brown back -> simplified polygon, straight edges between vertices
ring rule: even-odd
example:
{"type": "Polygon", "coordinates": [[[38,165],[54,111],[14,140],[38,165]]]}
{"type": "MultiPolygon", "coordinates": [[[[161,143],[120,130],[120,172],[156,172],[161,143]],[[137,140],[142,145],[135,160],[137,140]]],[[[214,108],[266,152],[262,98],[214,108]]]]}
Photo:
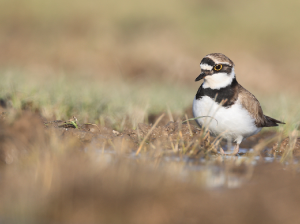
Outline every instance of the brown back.
{"type": "Polygon", "coordinates": [[[251,115],[255,120],[255,123],[257,127],[267,127],[278,126],[278,123],[284,124],[284,123],[273,118],[264,115],[261,107],[259,101],[255,98],[256,97],[238,83],[239,100],[244,108],[248,110],[251,115]]]}

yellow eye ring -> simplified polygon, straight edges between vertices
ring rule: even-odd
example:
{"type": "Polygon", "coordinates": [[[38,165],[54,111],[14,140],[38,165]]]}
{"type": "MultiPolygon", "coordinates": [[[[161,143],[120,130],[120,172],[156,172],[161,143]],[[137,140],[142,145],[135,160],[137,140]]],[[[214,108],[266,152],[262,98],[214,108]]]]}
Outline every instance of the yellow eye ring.
{"type": "Polygon", "coordinates": [[[220,64],[216,65],[214,67],[215,72],[216,71],[220,71],[222,69],[222,65],[220,64]]]}

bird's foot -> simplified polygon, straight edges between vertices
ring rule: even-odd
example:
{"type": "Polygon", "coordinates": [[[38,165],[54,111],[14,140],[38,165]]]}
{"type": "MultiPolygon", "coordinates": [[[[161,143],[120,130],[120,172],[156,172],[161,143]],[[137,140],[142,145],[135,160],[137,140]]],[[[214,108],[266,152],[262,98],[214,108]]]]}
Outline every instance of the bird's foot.
{"type": "Polygon", "coordinates": [[[222,147],[220,147],[220,154],[223,155],[225,154],[224,149],[223,151],[222,147]]]}
{"type": "Polygon", "coordinates": [[[239,144],[237,144],[234,149],[232,154],[235,155],[237,155],[239,152],[239,144]]]}

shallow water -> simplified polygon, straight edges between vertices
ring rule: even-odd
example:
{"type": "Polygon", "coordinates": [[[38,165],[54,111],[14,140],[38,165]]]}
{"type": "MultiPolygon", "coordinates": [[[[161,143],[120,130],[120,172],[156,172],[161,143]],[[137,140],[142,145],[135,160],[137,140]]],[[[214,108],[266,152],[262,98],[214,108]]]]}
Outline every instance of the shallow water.
{"type": "MultiPolygon", "coordinates": [[[[186,155],[180,156],[173,153],[169,155],[164,155],[159,158],[159,167],[164,168],[163,170],[170,170],[172,175],[178,177],[183,181],[190,181],[194,179],[198,180],[200,178],[203,186],[211,189],[223,187],[230,188],[235,188],[240,187],[247,181],[248,181],[252,171],[251,167],[256,165],[260,162],[268,163],[280,160],[280,157],[274,158],[271,153],[271,149],[267,148],[263,151],[265,156],[258,155],[252,157],[248,155],[254,155],[254,150],[250,149],[240,148],[238,155],[231,155],[232,151],[224,149],[225,155],[219,155],[210,156],[209,159],[201,158],[192,158],[186,155]],[[242,163],[247,163],[248,165],[240,171],[232,171],[231,169],[239,167],[242,163]],[[173,167],[170,169],[167,167],[173,167]]],[[[111,148],[98,150],[100,157],[102,163],[110,164],[114,161],[114,157],[118,153],[111,148]]],[[[153,160],[153,157],[147,153],[137,155],[133,152],[129,154],[122,154],[126,157],[135,160],[153,160]]]]}

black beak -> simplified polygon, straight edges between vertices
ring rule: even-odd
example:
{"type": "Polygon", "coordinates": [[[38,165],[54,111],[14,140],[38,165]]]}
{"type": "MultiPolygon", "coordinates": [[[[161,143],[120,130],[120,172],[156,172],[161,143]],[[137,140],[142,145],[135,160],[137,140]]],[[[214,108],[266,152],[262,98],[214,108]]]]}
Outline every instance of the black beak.
{"type": "Polygon", "coordinates": [[[206,76],[204,72],[202,72],[195,80],[195,81],[199,81],[204,78],[206,77],[204,76],[206,76]]]}

